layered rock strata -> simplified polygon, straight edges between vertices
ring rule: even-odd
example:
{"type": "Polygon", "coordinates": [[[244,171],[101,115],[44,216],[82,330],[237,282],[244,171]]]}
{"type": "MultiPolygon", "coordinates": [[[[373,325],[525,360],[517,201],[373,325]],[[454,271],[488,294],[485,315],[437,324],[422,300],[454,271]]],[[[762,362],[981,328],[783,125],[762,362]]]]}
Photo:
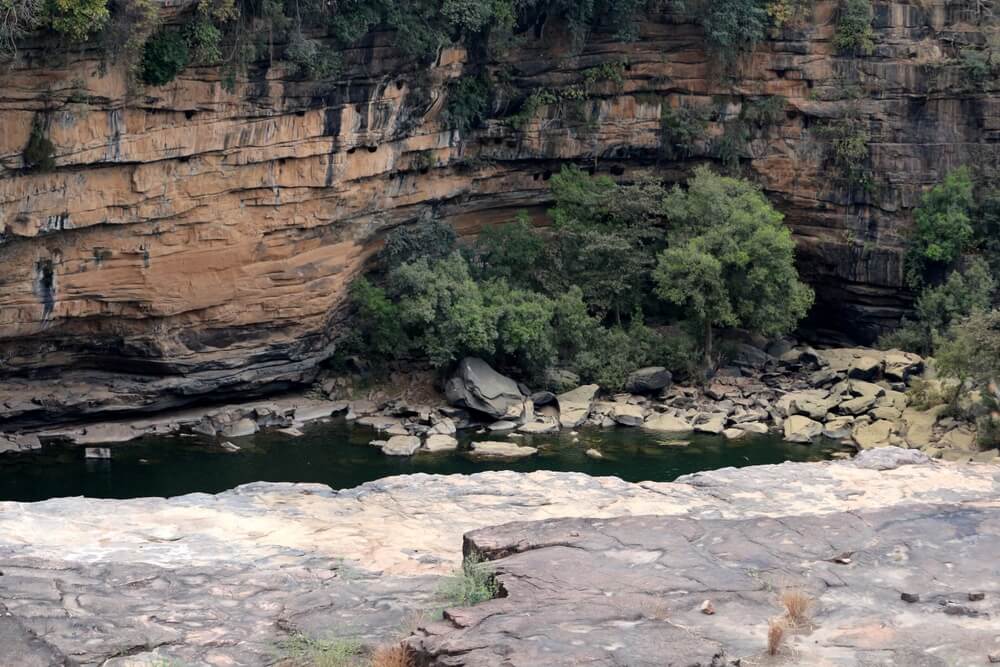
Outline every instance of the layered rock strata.
{"type": "Polygon", "coordinates": [[[60,50],[47,43],[25,44],[19,60],[0,75],[0,335],[0,421],[25,424],[161,408],[308,383],[331,350],[346,289],[386,230],[428,214],[445,217],[464,235],[529,208],[541,223],[549,176],[569,160],[627,179],[648,172],[679,180],[694,162],[727,158],[762,185],[793,228],[800,247],[800,269],[819,291],[816,326],[845,325],[854,336],[869,337],[901,313],[902,238],[921,189],[961,163],[987,170],[996,166],[1000,113],[993,79],[971,85],[958,60],[960,48],[986,43],[980,4],[971,0],[875,3],[876,51],[871,57],[840,56],[832,46],[837,2],[810,3],[810,15],[774,33],[728,72],[707,54],[702,30],[674,12],[644,17],[637,42],[623,43],[598,30],[574,53],[551,21],[524,33],[517,48],[484,65],[512,84],[497,100],[486,128],[464,133],[448,129],[442,119],[450,82],[481,68],[462,49],[446,49],[426,71],[392,48],[392,35],[375,34],[344,54],[346,69],[339,81],[297,81],[282,63],[259,63],[228,93],[219,68],[191,67],[164,88],[130,89],[123,68],[86,49],[60,50]],[[872,190],[839,186],[818,126],[846,115],[860,118],[870,137],[865,166],[876,184],[872,190]],[[697,106],[709,117],[704,135],[678,160],[665,159],[664,110],[697,106]],[[54,146],[54,172],[25,172],[22,155],[33,127],[42,127],[54,146]],[[535,89],[566,99],[540,107],[518,130],[503,120],[535,89]],[[780,96],[779,113],[768,124],[742,123],[751,104],[780,96]],[[620,68],[621,78],[584,82],[603,65],[620,68]]]}
{"type": "MultiPolygon", "coordinates": [[[[773,550],[745,539],[764,525],[791,532],[797,525],[864,525],[857,515],[886,507],[902,518],[920,518],[909,507],[963,506],[970,512],[995,501],[1000,491],[1000,469],[989,465],[929,463],[920,453],[889,448],[863,453],[856,462],[793,464],[701,473],[674,483],[629,484],[614,478],[593,478],[582,474],[489,472],[468,476],[417,475],[389,478],[340,492],[315,484],[251,484],[218,495],[194,494],[168,499],[105,500],[66,498],[34,503],[0,503],[0,581],[8,614],[0,615],[0,664],[33,664],[25,656],[112,667],[155,664],[272,665],[280,641],[298,632],[314,638],[351,637],[371,644],[394,639],[405,615],[447,606],[436,593],[441,577],[459,565],[463,533],[496,524],[578,517],[679,517],[678,526],[710,526],[722,544],[733,544],[733,558],[759,555],[763,575],[753,603],[759,611],[767,598],[763,584],[786,570],[771,572],[773,550]],[[819,517],[823,518],[775,521],[766,517],[819,517]]],[[[783,549],[788,575],[800,576],[803,563],[837,547],[814,530],[774,541],[773,549],[783,549]]],[[[912,577],[918,556],[948,536],[945,522],[910,522],[910,552],[895,564],[894,577],[912,577]]],[[[657,577],[697,578],[702,570],[689,560],[666,563],[657,577]]],[[[962,552],[954,572],[975,572],[981,554],[962,552]]],[[[983,549],[991,548],[989,526],[972,522],[983,537],[983,549]]],[[[452,618],[472,618],[468,612],[448,612],[452,618]]],[[[727,642],[730,636],[720,631],[713,639],[727,642]]],[[[876,552],[855,559],[867,564],[876,552]]],[[[632,624],[620,627],[624,639],[632,624]]]]}

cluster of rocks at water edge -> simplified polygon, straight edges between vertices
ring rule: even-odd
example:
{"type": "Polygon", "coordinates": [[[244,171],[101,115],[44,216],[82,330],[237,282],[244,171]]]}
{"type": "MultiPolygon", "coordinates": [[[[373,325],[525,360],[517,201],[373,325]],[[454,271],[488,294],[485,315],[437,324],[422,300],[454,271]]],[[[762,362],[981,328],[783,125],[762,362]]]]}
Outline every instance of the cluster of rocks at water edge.
{"type": "MultiPolygon", "coordinates": [[[[764,349],[743,342],[733,347],[731,365],[720,369],[702,386],[676,386],[669,371],[661,367],[640,368],[629,376],[623,393],[607,395],[595,384],[581,385],[578,376],[559,368],[546,372],[542,390],[536,391],[494,370],[483,359],[463,358],[443,388],[447,404],[438,397],[424,400],[335,400],[337,387],[323,388],[328,398],[288,398],[152,417],[125,423],[97,424],[34,434],[0,435],[0,451],[26,451],[52,439],[65,439],[82,445],[126,441],[149,433],[186,432],[217,438],[225,449],[238,452],[239,446],[227,441],[268,428],[296,437],[303,423],[338,415],[379,432],[372,444],[391,456],[459,450],[458,430],[469,429],[478,433],[467,454],[478,457],[519,458],[537,453],[537,449],[515,442],[519,437],[548,434],[585,427],[639,427],[667,435],[663,443],[685,445],[683,435],[693,432],[719,435],[734,441],[752,434],[779,433],[785,440],[805,444],[832,440],[863,449],[893,445],[921,450],[931,456],[951,460],[992,460],[997,450],[979,452],[974,425],[945,416],[945,405],[920,410],[910,404],[906,392],[911,381],[938,382],[922,357],[909,353],[858,348],[813,349],[780,340],[764,349]]],[[[601,459],[599,450],[587,454],[601,459]]]]}
{"type": "MultiPolygon", "coordinates": [[[[906,393],[910,381],[930,375],[923,359],[911,353],[855,348],[816,349],[779,344],[765,350],[745,344],[736,346],[733,365],[722,369],[703,387],[676,386],[668,370],[658,367],[638,369],[627,379],[627,392],[605,396],[596,385],[573,386],[580,380],[565,370],[550,371],[547,381],[553,386],[574,387],[560,393],[532,390],[501,374],[479,359],[464,359],[446,385],[446,396],[452,406],[434,409],[391,404],[379,412],[357,419],[391,437],[373,442],[388,454],[404,454],[457,448],[456,431],[468,427],[499,436],[535,435],[585,427],[640,427],[665,434],[708,433],[735,440],[750,434],[779,433],[787,441],[807,444],[828,440],[866,449],[891,445],[922,450],[931,456],[955,460],[992,460],[997,451],[978,452],[974,427],[943,416],[944,405],[922,410],[911,407],[906,393]]],[[[535,451],[509,443],[510,455],[529,455],[535,451]]]]}

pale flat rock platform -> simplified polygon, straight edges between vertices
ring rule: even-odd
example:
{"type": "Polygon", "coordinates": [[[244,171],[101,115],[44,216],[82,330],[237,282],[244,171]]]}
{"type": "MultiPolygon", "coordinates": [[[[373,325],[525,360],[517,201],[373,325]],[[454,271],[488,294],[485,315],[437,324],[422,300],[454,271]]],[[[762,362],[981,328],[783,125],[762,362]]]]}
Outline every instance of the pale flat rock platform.
{"type": "MultiPolygon", "coordinates": [[[[321,485],[256,483],[215,495],[193,494],[167,499],[106,500],[67,498],[35,503],[0,502],[0,593],[14,623],[0,629],[23,639],[0,642],[0,665],[11,664],[13,651],[62,656],[81,665],[147,665],[163,658],[185,665],[272,665],[276,642],[297,630],[319,637],[335,633],[374,642],[395,634],[408,611],[441,608],[435,593],[440,578],[460,563],[464,533],[509,522],[638,516],[679,517],[698,525],[708,521],[853,513],[915,505],[960,507],[991,503],[1000,498],[1000,466],[985,464],[924,463],[899,466],[893,451],[879,450],[881,470],[850,462],[794,464],[723,470],[689,476],[676,483],[631,483],[573,473],[487,472],[469,476],[414,475],[388,478],[339,492],[321,485]]],[[[685,577],[685,561],[676,561],[677,577],[685,577]]],[[[734,550],[744,539],[734,536],[734,550]]]]}

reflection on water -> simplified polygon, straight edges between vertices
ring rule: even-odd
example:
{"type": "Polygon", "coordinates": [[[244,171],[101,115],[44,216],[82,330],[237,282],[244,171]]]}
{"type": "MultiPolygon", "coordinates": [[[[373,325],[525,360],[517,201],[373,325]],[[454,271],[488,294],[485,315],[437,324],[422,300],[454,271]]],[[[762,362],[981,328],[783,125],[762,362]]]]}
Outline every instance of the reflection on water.
{"type": "MultiPolygon", "coordinates": [[[[634,428],[594,429],[515,439],[539,448],[539,455],[516,461],[476,461],[459,452],[417,455],[413,457],[388,457],[367,443],[377,437],[372,430],[338,420],[306,426],[304,436],[297,438],[274,432],[231,440],[242,448],[238,453],[228,453],[210,438],[177,436],[149,437],[113,446],[111,461],[84,459],[82,448],[47,448],[40,453],[0,458],[0,500],[34,501],[54,497],[83,495],[110,498],[177,495],[193,492],[215,493],[252,481],[320,482],[335,488],[348,488],[386,476],[419,472],[448,474],[503,469],[519,471],[547,470],[583,472],[592,475],[614,475],[629,481],[669,481],[687,473],[725,467],[828,459],[838,448],[833,443],[807,446],[783,442],[778,436],[750,436],[731,442],[721,437],[695,434],[674,438],[634,428]],[[597,461],[584,455],[588,448],[598,449],[605,457],[597,461]]],[[[494,435],[466,435],[463,444],[472,439],[505,439],[494,435]]]]}

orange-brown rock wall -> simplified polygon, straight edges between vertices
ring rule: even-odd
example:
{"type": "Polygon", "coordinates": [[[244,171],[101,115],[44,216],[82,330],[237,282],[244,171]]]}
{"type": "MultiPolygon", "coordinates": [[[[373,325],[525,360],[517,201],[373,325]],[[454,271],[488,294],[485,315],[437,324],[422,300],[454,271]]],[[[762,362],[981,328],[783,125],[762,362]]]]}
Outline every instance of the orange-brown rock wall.
{"type": "Polygon", "coordinates": [[[776,95],[786,97],[783,118],[771,127],[755,128],[739,154],[742,172],[758,181],[787,218],[799,242],[801,271],[817,288],[820,301],[810,327],[841,325],[863,339],[897,319],[908,298],[901,290],[903,237],[921,190],[960,163],[987,170],[997,167],[1000,107],[995,83],[970,87],[955,62],[959,46],[984,42],[984,29],[968,4],[932,0],[876,4],[877,51],[867,58],[840,57],[831,48],[836,2],[821,0],[800,24],[777,32],[730,70],[707,56],[700,29],[668,14],[647,17],[639,40],[626,44],[595,33],[578,54],[569,51],[553,25],[487,65],[511,72],[517,90],[561,90],[581,83],[583,70],[605,63],[627,63],[624,82],[598,82],[569,114],[564,104],[547,107],[518,131],[505,124],[500,103],[486,128],[462,134],[442,124],[448,81],[472,68],[463,49],[446,49],[428,72],[393,50],[391,34],[378,34],[345,55],[349,66],[338,82],[295,81],[281,64],[258,63],[232,93],[225,91],[217,68],[190,68],[163,88],[135,89],[116,64],[104,68],[94,52],[28,45],[0,81],[0,422],[81,417],[98,412],[161,408],[219,393],[265,390],[306,382],[331,349],[347,284],[361,269],[386,229],[432,213],[445,216],[464,234],[547,202],[547,177],[568,160],[628,178],[643,171],[678,179],[697,161],[717,159],[719,137],[747,100],[776,95]],[[853,106],[870,130],[870,192],[839,186],[816,127],[853,106]],[[662,107],[701,104],[716,115],[689,160],[667,162],[660,155],[662,107]],[[55,148],[56,169],[43,174],[24,170],[21,156],[36,118],[42,121],[55,148]]]}

